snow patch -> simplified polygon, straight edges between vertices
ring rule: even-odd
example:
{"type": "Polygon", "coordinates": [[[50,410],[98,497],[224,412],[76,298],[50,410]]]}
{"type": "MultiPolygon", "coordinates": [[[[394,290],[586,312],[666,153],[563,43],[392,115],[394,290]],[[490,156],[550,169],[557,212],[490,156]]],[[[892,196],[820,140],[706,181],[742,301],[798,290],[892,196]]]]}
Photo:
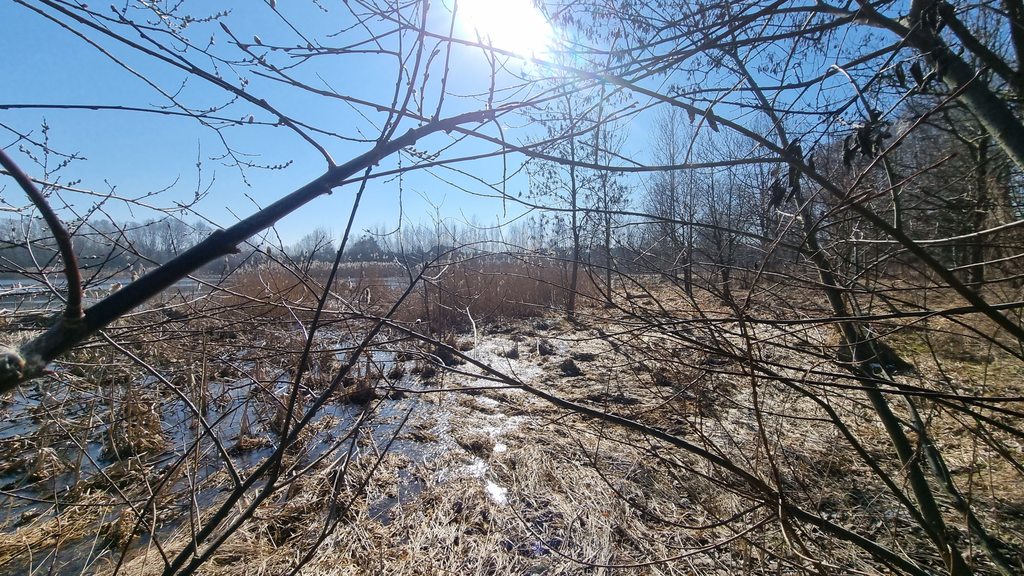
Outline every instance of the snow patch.
{"type": "Polygon", "coordinates": [[[507,489],[498,485],[492,481],[488,480],[485,488],[488,495],[493,502],[498,505],[503,505],[507,504],[507,489]]]}
{"type": "Polygon", "coordinates": [[[480,406],[484,408],[494,408],[498,406],[499,402],[495,399],[482,396],[478,396],[476,399],[476,403],[480,406]]]}
{"type": "Polygon", "coordinates": [[[503,413],[498,413],[493,416],[493,420],[497,420],[497,425],[481,426],[479,430],[490,435],[492,438],[513,430],[517,429],[526,418],[521,416],[508,417],[503,413]]]}
{"type": "Polygon", "coordinates": [[[476,460],[466,467],[466,471],[469,476],[477,478],[482,478],[486,472],[488,468],[487,464],[483,460],[475,459],[476,460]]]}

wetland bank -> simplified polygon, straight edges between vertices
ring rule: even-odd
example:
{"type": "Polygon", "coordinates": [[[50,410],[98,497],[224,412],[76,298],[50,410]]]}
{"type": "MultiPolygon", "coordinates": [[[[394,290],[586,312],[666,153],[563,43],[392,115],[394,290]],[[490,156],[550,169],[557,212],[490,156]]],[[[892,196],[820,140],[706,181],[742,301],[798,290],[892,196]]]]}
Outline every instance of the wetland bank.
{"type": "MultiPolygon", "coordinates": [[[[793,314],[766,303],[751,310],[763,318],[742,327],[710,293],[693,297],[655,276],[615,297],[612,307],[595,289],[571,322],[553,310],[564,297],[543,274],[506,274],[503,282],[465,284],[470,274],[435,292],[371,274],[336,280],[333,302],[320,312],[314,347],[306,353],[317,286],[267,271],[163,299],[111,326],[103,338],[80,348],[56,365],[48,379],[5,400],[0,435],[4,521],[0,538],[0,573],[158,574],[205,526],[220,521],[223,540],[204,559],[203,574],[358,574],[670,572],[729,573],[767,566],[786,572],[785,534],[775,528],[778,511],[740,465],[785,464],[781,487],[825,522],[911,543],[924,536],[872,468],[892,459],[877,451],[867,463],[851,460],[829,411],[847,413],[845,429],[865,443],[887,441],[857,394],[831,393],[825,407],[800,386],[841,386],[842,375],[827,367],[833,332],[821,326],[794,334],[773,324],[793,314]],[[778,369],[769,379],[748,369],[751,349],[778,369]]],[[[1024,534],[1012,487],[1014,471],[980,458],[977,446],[956,447],[953,435],[943,436],[954,473],[973,475],[978,499],[991,498],[1009,547],[1024,534]]],[[[837,567],[858,571],[870,566],[862,553],[833,539],[807,534],[837,567]]],[[[916,368],[898,378],[909,387],[937,374],[933,358],[910,337],[897,343],[916,368]]],[[[964,370],[1019,371],[997,355],[974,357],[969,339],[960,341],[964,370]]],[[[25,329],[15,314],[6,318],[9,332],[25,329]]],[[[955,429],[957,421],[935,418],[934,425],[955,429]]],[[[811,301],[788,304],[811,312],[811,301]]]]}

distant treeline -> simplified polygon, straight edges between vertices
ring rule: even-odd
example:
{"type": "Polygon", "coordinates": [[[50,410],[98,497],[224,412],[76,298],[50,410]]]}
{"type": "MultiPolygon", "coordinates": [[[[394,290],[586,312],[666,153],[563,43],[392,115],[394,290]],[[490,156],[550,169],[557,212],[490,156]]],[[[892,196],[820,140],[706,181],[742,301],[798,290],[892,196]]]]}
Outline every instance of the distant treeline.
{"type": "MultiPolygon", "coordinates": [[[[523,258],[538,256],[556,260],[570,260],[574,256],[561,221],[542,217],[503,227],[486,227],[473,224],[407,225],[392,233],[381,230],[368,231],[348,242],[343,258],[344,262],[390,262],[405,266],[472,258],[494,261],[519,261],[523,258]]],[[[175,257],[212,233],[216,229],[205,222],[168,218],[119,223],[104,219],[69,223],[68,227],[84,278],[89,283],[140,274],[175,257]]],[[[609,255],[604,247],[593,241],[585,242],[580,254],[581,262],[604,266],[606,262],[619,271],[659,271],[671,273],[681,264],[679,243],[669,243],[659,226],[637,222],[619,228],[609,255]]],[[[0,218],[0,278],[31,278],[60,272],[62,265],[51,233],[39,217],[0,218]]],[[[219,276],[240,268],[260,266],[273,261],[284,261],[296,264],[334,261],[338,239],[327,229],[317,228],[293,244],[284,246],[258,242],[241,246],[239,252],[208,264],[198,271],[201,275],[219,276]]],[[[698,252],[715,252],[709,239],[698,232],[694,242],[698,252]]],[[[737,260],[754,261],[757,255],[741,246],[733,257],[737,260]]]]}

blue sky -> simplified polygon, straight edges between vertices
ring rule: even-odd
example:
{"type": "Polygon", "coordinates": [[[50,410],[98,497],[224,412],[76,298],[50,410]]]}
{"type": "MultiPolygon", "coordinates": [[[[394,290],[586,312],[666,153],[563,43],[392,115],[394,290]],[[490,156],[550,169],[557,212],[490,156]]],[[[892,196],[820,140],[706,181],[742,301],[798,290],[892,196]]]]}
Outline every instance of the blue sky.
{"type": "MultiPolygon", "coordinates": [[[[50,125],[50,142],[58,151],[80,153],[89,160],[72,163],[60,176],[62,182],[81,179],[80,187],[103,191],[113,184],[121,195],[135,196],[171,187],[149,202],[167,207],[209,186],[210,194],[200,205],[200,213],[223,226],[317,177],[325,169],[325,159],[294,133],[281,127],[247,125],[222,131],[231,146],[259,164],[290,163],[285,170],[246,170],[247,186],[238,170],[217,159],[225,150],[216,133],[188,118],[114,111],[0,110],[0,124],[38,138],[43,119],[50,125]],[[202,161],[202,173],[196,169],[197,159],[202,161]]],[[[165,106],[168,101],[149,85],[55,24],[11,1],[0,6],[0,74],[6,80],[0,93],[0,104],[109,104],[144,107],[165,106]]],[[[517,207],[463,193],[459,187],[491,193],[470,180],[441,170],[440,175],[457,183],[456,187],[421,172],[369,184],[355,229],[396,225],[401,205],[406,218],[417,221],[433,217],[436,208],[443,217],[459,219],[471,215],[484,224],[517,215],[517,207]]],[[[249,76],[251,92],[304,122],[349,135],[376,136],[374,123],[384,117],[324,98],[297,94],[293,89],[249,76]]],[[[306,81],[329,85],[345,95],[387,103],[394,88],[395,60],[376,56],[344,56],[316,65],[316,74],[304,73],[306,81]]],[[[226,95],[197,78],[181,84],[185,74],[101,39],[102,45],[169,92],[177,92],[193,106],[225,103],[226,95]]],[[[310,204],[279,223],[277,229],[286,244],[320,226],[342,233],[356,187],[348,186],[310,204]]],[[[463,50],[455,55],[444,116],[482,107],[476,95],[488,88],[488,67],[477,51],[463,50]]],[[[234,9],[225,20],[234,35],[245,42],[257,33],[264,44],[296,44],[296,35],[283,27],[267,4],[228,2],[216,6],[234,9]]],[[[282,2],[279,6],[306,34],[322,38],[348,24],[340,15],[324,14],[307,2],[282,2]]],[[[215,23],[193,25],[188,32],[193,42],[216,33],[220,56],[241,56],[215,23]]],[[[338,163],[363,152],[371,145],[322,139],[338,163]]],[[[139,221],[157,216],[152,212],[108,203],[111,217],[139,221]]],[[[269,120],[268,115],[247,104],[235,104],[223,111],[224,117],[269,120]]],[[[491,160],[463,167],[492,182],[500,177],[501,161],[491,160]]],[[[24,195],[11,184],[0,194],[10,205],[25,205],[24,195]]],[[[83,196],[64,195],[77,211],[87,210],[97,199],[83,196]]],[[[41,170],[12,148],[9,150],[32,176],[42,177],[41,170]]],[[[492,145],[465,143],[451,153],[469,153],[495,149],[492,145]]],[[[513,196],[529,184],[522,176],[508,183],[513,196]]],[[[423,144],[423,150],[446,144],[451,137],[438,136],[423,144]]],[[[17,138],[0,126],[0,145],[7,146],[17,138]]],[[[440,19],[432,24],[443,30],[446,24],[440,19]]],[[[511,126],[505,136],[518,137],[511,126]]],[[[379,169],[395,166],[393,158],[379,169]]],[[[509,158],[512,168],[521,159],[509,158]]]]}
{"type": "MultiPolygon", "coordinates": [[[[7,147],[17,139],[9,129],[37,137],[43,119],[51,126],[51,144],[60,151],[80,153],[89,159],[68,166],[60,181],[81,180],[81,187],[102,192],[115,185],[117,193],[133,197],[168,189],[148,202],[165,207],[209,189],[198,209],[204,217],[224,227],[319,176],[326,167],[324,158],[290,129],[272,125],[277,119],[247,102],[233,102],[218,114],[234,119],[253,117],[256,123],[226,128],[219,134],[189,118],[124,112],[79,110],[0,110],[0,146],[7,147]],[[288,164],[281,170],[248,169],[244,175],[221,159],[226,150],[220,136],[245,159],[264,165],[288,164]]],[[[167,97],[81,40],[14,1],[0,3],[0,73],[5,80],[0,89],[0,104],[110,104],[148,108],[168,105],[167,97]]],[[[424,223],[435,217],[494,224],[517,217],[522,210],[514,203],[480,197],[494,192],[468,176],[441,168],[370,181],[355,226],[356,235],[366,228],[395,228],[400,218],[424,223]]],[[[304,0],[275,0],[278,9],[294,23],[298,31],[286,27],[266,0],[232,0],[216,3],[196,2],[193,14],[199,18],[214,9],[231,11],[223,20],[240,42],[279,46],[305,45],[304,35],[325,46],[340,47],[390,29],[390,25],[375,25],[368,31],[355,26],[341,3],[333,2],[329,13],[304,0]]],[[[234,86],[248,78],[248,91],[301,122],[350,137],[376,139],[384,115],[362,106],[298,91],[293,87],[254,76],[249,70],[216,64],[234,86]]],[[[398,69],[394,57],[368,53],[334,55],[303,64],[293,72],[315,88],[330,88],[347,97],[390,104],[398,69]]],[[[101,45],[168,93],[176,93],[192,107],[218,106],[230,102],[230,95],[206,82],[91,33],[101,45]]],[[[490,70],[480,49],[454,48],[443,116],[484,108],[483,97],[490,87],[490,70]]],[[[355,186],[347,186],[304,207],[277,225],[282,240],[289,245],[320,226],[340,236],[351,209],[355,186]]],[[[623,133],[625,157],[649,162],[654,114],[641,111],[616,128],[623,133]]],[[[213,21],[189,25],[187,35],[193,43],[204,46],[212,35],[218,40],[213,50],[222,59],[240,59],[244,54],[213,21]]],[[[692,90],[720,85],[720,72],[696,70],[695,77],[683,73],[653,76],[640,81],[664,92],[674,80],[692,90]]],[[[800,95],[782,94],[780,102],[796,97],[818,107],[851,94],[845,79],[837,75],[800,95]]],[[[845,57],[831,51],[827,56],[810,54],[785,69],[787,79],[815,76],[833,62],[845,63],[845,57]]],[[[760,115],[734,105],[747,97],[738,92],[715,104],[715,113],[730,115],[757,131],[760,115]]],[[[372,144],[317,136],[338,163],[367,151],[372,144]]],[[[498,182],[504,165],[497,158],[455,167],[487,182],[498,182]]],[[[521,42],[523,26],[506,15],[488,22],[508,42],[521,42]]],[[[495,151],[495,145],[469,139],[446,151],[444,158],[495,151]]],[[[522,119],[508,118],[503,136],[514,143],[537,133],[541,127],[524,128],[522,119]]],[[[159,214],[109,203],[109,216],[123,220],[146,220],[159,214]]],[[[427,28],[446,35],[449,23],[444,11],[450,0],[437,0],[427,28]]],[[[519,84],[523,66],[515,60],[496,80],[498,90],[519,84]]],[[[451,143],[452,137],[440,134],[423,141],[417,148],[431,154],[451,143]]],[[[433,112],[441,70],[437,65],[427,86],[426,112],[433,112]]],[[[460,0],[461,6],[474,1],[483,12],[527,0],[460,0]]],[[[829,125],[811,126],[800,116],[786,120],[795,136],[803,129],[820,132],[829,125]]],[[[0,195],[8,205],[25,206],[24,195],[10,184],[0,195]]],[[[528,190],[528,179],[521,173],[506,184],[512,198],[528,190]]],[[[89,209],[96,197],[62,195],[79,212],[89,209]]],[[[295,63],[280,52],[255,47],[279,67],[295,63]]],[[[215,69],[209,60],[194,52],[188,57],[208,71],[215,69]]],[[[42,176],[40,169],[11,149],[31,175],[42,176]]],[[[786,45],[772,46],[777,61],[788,61],[786,45]]],[[[642,193],[643,176],[627,178],[636,195],[642,193]]],[[[455,35],[469,38],[475,31],[462,21],[455,35]]],[[[379,165],[379,172],[396,168],[397,155],[379,165]]],[[[849,125],[861,118],[854,107],[842,121],[849,125]]],[[[516,170],[523,159],[512,154],[507,158],[509,169],[516,170]]],[[[770,85],[780,80],[749,66],[770,85]]],[[[386,35],[382,47],[396,49],[396,39],[386,35]]],[[[535,76],[546,72],[542,65],[527,69],[535,76]]],[[[498,137],[496,128],[489,124],[483,131],[498,137]]],[[[399,133],[417,124],[406,120],[399,133]]],[[[525,99],[529,94],[516,94],[508,98],[525,99]]],[[[715,138],[704,128],[701,138],[715,138]]],[[[754,63],[766,58],[758,51],[754,63]]]]}

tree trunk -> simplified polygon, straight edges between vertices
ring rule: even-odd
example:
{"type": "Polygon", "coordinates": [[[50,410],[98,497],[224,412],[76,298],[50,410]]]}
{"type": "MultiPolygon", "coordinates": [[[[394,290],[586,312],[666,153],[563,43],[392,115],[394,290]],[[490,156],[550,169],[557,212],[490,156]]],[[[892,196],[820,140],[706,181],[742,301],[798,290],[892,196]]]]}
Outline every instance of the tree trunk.
{"type": "Polygon", "coordinates": [[[685,250],[684,265],[684,283],[685,291],[689,297],[693,297],[693,291],[692,267],[693,257],[693,229],[692,225],[687,225],[684,252],[685,250]]]}
{"type": "MultiPolygon", "coordinates": [[[[578,273],[581,250],[580,245],[580,234],[578,218],[578,190],[576,170],[574,165],[569,171],[570,177],[571,226],[572,242],[572,256],[568,298],[566,308],[567,317],[571,320],[575,318],[575,314],[578,280],[578,273]]],[[[571,141],[571,150],[575,159],[575,147],[571,141]]]]}
{"type": "MultiPolygon", "coordinates": [[[[972,203],[971,226],[970,232],[976,233],[984,229],[985,223],[989,215],[989,192],[988,139],[983,137],[972,151],[976,167],[975,188],[975,197],[972,203]]],[[[968,269],[968,282],[978,287],[985,282],[985,241],[980,238],[974,238],[969,241],[970,261],[971,265],[968,269]]]]}
{"type": "MultiPolygon", "coordinates": [[[[606,211],[611,208],[606,201],[605,228],[605,241],[604,245],[605,251],[605,273],[606,295],[606,302],[608,306],[612,306],[612,265],[611,228],[611,215],[606,211]]],[[[607,195],[604,197],[607,199],[607,195]]]]}
{"type": "Polygon", "coordinates": [[[971,111],[994,141],[1020,169],[1024,169],[1024,125],[1003,99],[995,94],[986,83],[978,80],[976,69],[966,62],[964,58],[952,51],[939,35],[921,22],[919,18],[910,22],[910,27],[881,14],[868,3],[861,0],[859,4],[858,16],[874,25],[889,31],[917,50],[935,65],[939,77],[953,93],[958,93],[958,99],[971,111]]]}

